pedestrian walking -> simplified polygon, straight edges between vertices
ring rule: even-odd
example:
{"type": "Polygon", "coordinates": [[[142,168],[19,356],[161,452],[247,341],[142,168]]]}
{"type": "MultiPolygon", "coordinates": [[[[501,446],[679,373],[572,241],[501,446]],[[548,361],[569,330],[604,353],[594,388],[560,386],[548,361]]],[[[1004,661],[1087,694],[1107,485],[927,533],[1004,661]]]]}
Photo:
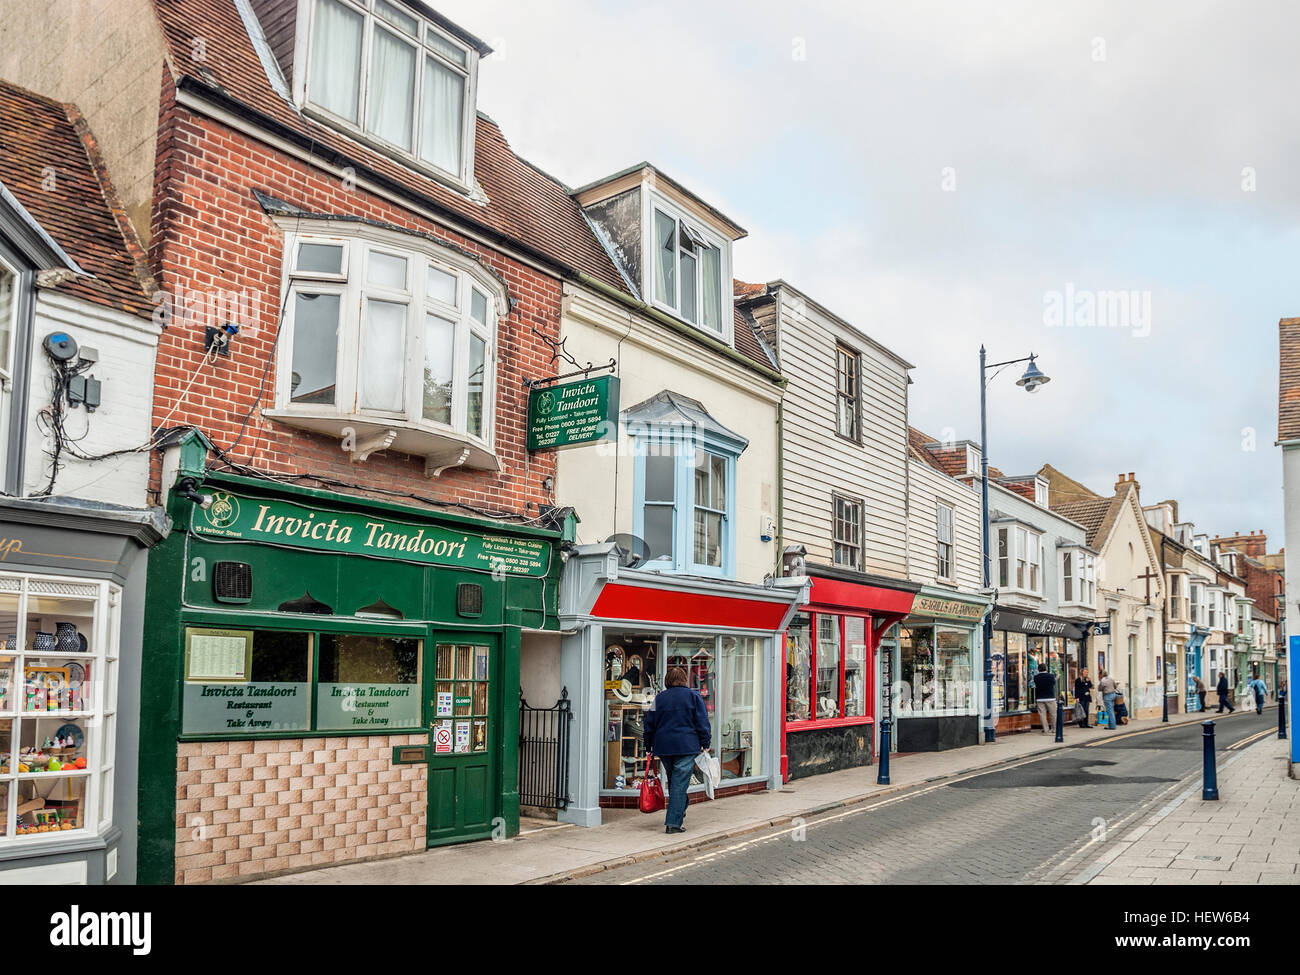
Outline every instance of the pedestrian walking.
{"type": "Polygon", "coordinates": [[[1206,697],[1207,691],[1206,686],[1203,681],[1198,675],[1194,675],[1194,691],[1199,699],[1200,706],[1199,710],[1203,712],[1206,710],[1206,697]]]}
{"type": "Polygon", "coordinates": [[[1218,708],[1216,713],[1222,713],[1225,707],[1226,707],[1230,714],[1235,712],[1235,708],[1232,703],[1230,689],[1226,672],[1221,671],[1219,677],[1216,687],[1216,692],[1218,696],[1218,708]]]}
{"type": "Polygon", "coordinates": [[[664,764],[668,780],[669,794],[666,806],[665,833],[672,834],[685,832],[683,824],[688,801],[688,789],[697,754],[710,750],[711,729],[706,706],[700,694],[689,687],[685,668],[673,666],[667,669],[665,681],[666,687],[656,695],[650,708],[645,714],[644,738],[648,755],[657,757],[664,764]]]}
{"type": "Polygon", "coordinates": [[[1079,727],[1084,728],[1090,727],[1090,719],[1089,715],[1092,698],[1093,684],[1089,677],[1087,668],[1083,668],[1076,679],[1074,687],[1074,695],[1077,703],[1076,710],[1081,710],[1081,717],[1079,721],[1079,727]]]}
{"type": "Polygon", "coordinates": [[[1267,693],[1267,686],[1260,676],[1256,675],[1249,685],[1254,694],[1257,714],[1262,714],[1263,709],[1267,693]]]}
{"type": "Polygon", "coordinates": [[[1117,726],[1117,721],[1115,713],[1115,701],[1118,689],[1115,681],[1103,668],[1099,673],[1098,692],[1102,695],[1103,706],[1107,716],[1107,726],[1113,731],[1117,726]]]}
{"type": "Polygon", "coordinates": [[[1044,734],[1053,729],[1052,720],[1052,710],[1056,701],[1056,676],[1048,671],[1046,663],[1039,663],[1038,671],[1034,676],[1035,698],[1042,725],[1040,732],[1044,734]]]}

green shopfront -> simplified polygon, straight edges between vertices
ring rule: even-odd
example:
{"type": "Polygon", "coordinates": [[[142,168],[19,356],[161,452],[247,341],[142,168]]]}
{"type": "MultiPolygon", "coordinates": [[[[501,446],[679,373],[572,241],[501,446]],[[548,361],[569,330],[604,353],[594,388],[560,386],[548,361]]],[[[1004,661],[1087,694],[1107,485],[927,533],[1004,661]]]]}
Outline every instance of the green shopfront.
{"type": "Polygon", "coordinates": [[[174,530],[150,560],[142,698],[140,882],[187,883],[232,880],[333,863],[412,852],[434,845],[518,833],[518,697],[521,642],[531,633],[557,630],[556,599],[561,563],[558,530],[496,522],[232,475],[200,479],[192,493],[206,508],[174,490],[169,498],[174,530]]]}

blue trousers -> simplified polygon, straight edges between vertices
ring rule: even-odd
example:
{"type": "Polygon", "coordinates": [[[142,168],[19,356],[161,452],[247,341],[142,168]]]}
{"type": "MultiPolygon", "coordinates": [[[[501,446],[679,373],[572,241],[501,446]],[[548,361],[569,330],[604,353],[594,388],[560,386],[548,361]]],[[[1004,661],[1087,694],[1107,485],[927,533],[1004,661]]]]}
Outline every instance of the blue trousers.
{"type": "Polygon", "coordinates": [[[1104,707],[1108,715],[1108,726],[1112,729],[1118,728],[1118,723],[1115,714],[1115,705],[1116,693],[1110,693],[1108,694],[1103,694],[1104,707]]]}
{"type": "Polygon", "coordinates": [[[688,791],[692,772],[695,765],[695,754],[676,756],[662,756],[660,759],[667,769],[669,794],[667,799],[665,823],[666,827],[682,827],[689,797],[688,791]]]}

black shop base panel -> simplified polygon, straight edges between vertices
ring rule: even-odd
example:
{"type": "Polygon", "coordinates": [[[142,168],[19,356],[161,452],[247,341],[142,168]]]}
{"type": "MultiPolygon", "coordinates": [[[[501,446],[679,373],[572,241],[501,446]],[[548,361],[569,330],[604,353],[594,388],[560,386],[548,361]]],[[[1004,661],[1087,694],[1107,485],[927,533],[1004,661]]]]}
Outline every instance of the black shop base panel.
{"type": "Polygon", "coordinates": [[[904,717],[896,720],[897,750],[904,753],[937,751],[979,744],[979,716],[964,716],[904,717]]]}

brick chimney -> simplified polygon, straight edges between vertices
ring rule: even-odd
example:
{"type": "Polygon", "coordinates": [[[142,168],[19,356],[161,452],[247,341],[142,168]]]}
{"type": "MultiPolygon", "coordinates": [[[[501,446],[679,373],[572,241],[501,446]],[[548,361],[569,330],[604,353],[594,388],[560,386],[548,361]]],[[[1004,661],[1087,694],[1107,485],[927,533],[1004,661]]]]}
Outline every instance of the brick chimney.
{"type": "Polygon", "coordinates": [[[1234,535],[1217,537],[1211,540],[1219,544],[1222,549],[1235,549],[1249,557],[1258,559],[1267,554],[1267,539],[1265,531],[1261,529],[1257,531],[1252,531],[1248,534],[1243,534],[1238,530],[1234,535]]]}
{"type": "Polygon", "coordinates": [[[1117,481],[1115,487],[1115,493],[1117,494],[1123,490],[1127,485],[1132,484],[1134,490],[1140,493],[1140,485],[1136,480],[1134,471],[1127,474],[1121,473],[1117,475],[1117,481]]]}

